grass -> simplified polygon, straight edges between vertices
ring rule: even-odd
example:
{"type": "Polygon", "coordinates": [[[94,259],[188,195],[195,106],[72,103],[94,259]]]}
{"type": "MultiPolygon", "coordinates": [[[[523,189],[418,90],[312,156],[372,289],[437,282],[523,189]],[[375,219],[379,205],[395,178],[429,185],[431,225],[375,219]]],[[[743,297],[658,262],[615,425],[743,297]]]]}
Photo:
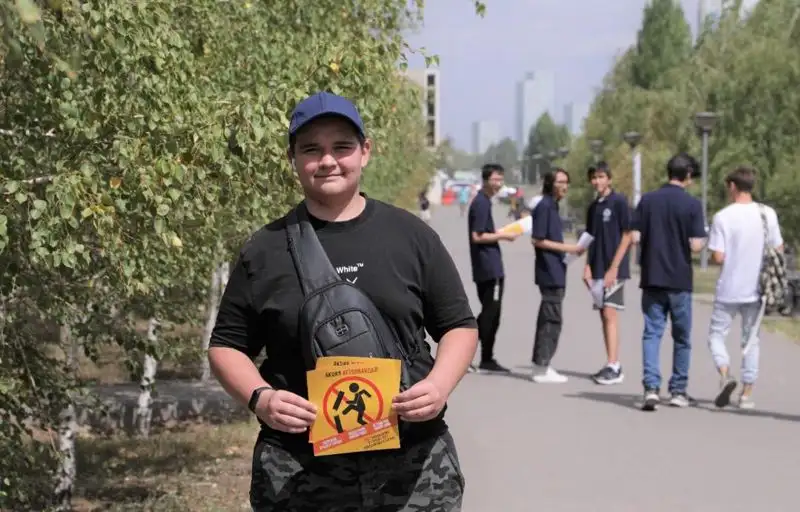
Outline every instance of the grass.
{"type": "Polygon", "coordinates": [[[720,271],[720,267],[710,264],[704,272],[698,264],[694,268],[694,294],[712,295],[715,293],[716,285],[720,271]]]}
{"type": "Polygon", "coordinates": [[[124,512],[148,511],[153,512],[208,512],[249,510],[248,494],[250,481],[252,449],[256,439],[258,427],[255,421],[216,426],[195,424],[178,431],[162,431],[145,440],[124,436],[108,438],[88,436],[81,436],[76,447],[78,474],[73,504],[75,512],[115,511],[124,512]]]}
{"type": "MultiPolygon", "coordinates": [[[[716,284],[720,271],[720,267],[711,264],[704,272],[699,265],[695,265],[694,272],[694,288],[695,298],[703,302],[711,303],[716,289],[716,284]]],[[[773,315],[774,316],[767,316],[763,321],[762,325],[765,330],[782,334],[794,341],[800,341],[800,319],[796,318],[773,315]]]]}

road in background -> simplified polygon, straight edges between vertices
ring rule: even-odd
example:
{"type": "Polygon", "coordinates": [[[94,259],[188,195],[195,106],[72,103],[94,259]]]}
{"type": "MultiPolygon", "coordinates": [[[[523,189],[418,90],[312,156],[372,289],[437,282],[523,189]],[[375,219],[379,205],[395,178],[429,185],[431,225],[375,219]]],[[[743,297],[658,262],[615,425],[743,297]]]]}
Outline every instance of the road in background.
{"type": "MultiPolygon", "coordinates": [[[[689,393],[700,401],[697,408],[676,409],[665,406],[650,414],[637,409],[641,394],[641,335],[643,324],[637,279],[624,288],[628,309],[620,316],[621,357],[626,378],[624,384],[602,388],[588,379],[606,361],[599,319],[581,279],[582,271],[579,261],[569,271],[562,337],[554,367],[571,378],[565,385],[535,384],[528,380],[539,294],[533,283],[533,249],[526,238],[503,244],[506,278],[502,321],[496,348],[497,361],[514,369],[513,376],[468,374],[450,399],[447,418],[454,434],[467,483],[463,512],[678,512],[799,511],[797,478],[800,474],[800,408],[796,372],[800,365],[800,347],[779,335],[763,333],[761,375],[754,395],[756,411],[715,410],[712,403],[718,382],[706,343],[710,306],[694,305],[693,350],[689,393]]],[[[457,263],[476,315],[480,309],[470,274],[466,223],[455,207],[437,207],[432,222],[457,263]]],[[[672,345],[668,332],[662,345],[663,394],[670,374],[672,345]]],[[[734,367],[738,367],[738,321],[728,343],[734,367]]],[[[503,225],[507,207],[497,206],[494,213],[496,225],[503,225]]]]}

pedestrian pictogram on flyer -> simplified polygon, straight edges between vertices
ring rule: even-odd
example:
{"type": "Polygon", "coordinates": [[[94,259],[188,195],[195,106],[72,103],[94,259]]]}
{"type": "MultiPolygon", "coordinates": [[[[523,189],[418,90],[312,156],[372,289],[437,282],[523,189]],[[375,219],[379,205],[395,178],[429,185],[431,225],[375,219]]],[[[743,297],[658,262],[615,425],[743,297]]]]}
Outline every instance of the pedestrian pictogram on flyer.
{"type": "Polygon", "coordinates": [[[309,400],[317,406],[320,413],[311,429],[309,440],[313,445],[315,455],[328,455],[361,451],[367,451],[400,448],[396,414],[391,409],[391,398],[399,392],[400,372],[400,361],[389,359],[342,357],[329,357],[319,359],[315,370],[308,372],[309,400]]]}

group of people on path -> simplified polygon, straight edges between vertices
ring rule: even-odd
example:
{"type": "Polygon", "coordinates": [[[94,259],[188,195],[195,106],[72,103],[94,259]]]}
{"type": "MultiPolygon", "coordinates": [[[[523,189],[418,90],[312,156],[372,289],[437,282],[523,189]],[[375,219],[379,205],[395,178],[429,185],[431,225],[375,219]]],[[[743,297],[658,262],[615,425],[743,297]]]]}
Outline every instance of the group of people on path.
{"type": "MultiPolygon", "coordinates": [[[[752,392],[758,373],[759,349],[758,331],[770,293],[779,294],[785,274],[782,257],[783,242],[775,209],[753,201],[756,171],[748,167],[735,168],[724,180],[730,204],[716,214],[708,232],[701,203],[686,191],[700,174],[697,160],[686,153],[673,156],[666,165],[667,182],[659,188],[644,194],[632,213],[627,198],[613,189],[612,171],[604,161],[588,168],[586,177],[597,194],[587,210],[586,231],[593,239],[589,247],[565,242],[559,206],[570,185],[570,174],[560,167],[544,176],[541,197],[532,209],[531,241],[535,252],[535,281],[541,296],[535,331],[532,359],[534,383],[566,383],[567,377],[552,367],[562,329],[567,267],[566,256],[587,253],[582,277],[600,317],[607,361],[592,377],[597,384],[611,385],[623,382],[624,374],[620,359],[619,312],[624,309],[624,285],[631,277],[630,247],[637,245],[644,330],[641,338],[643,357],[643,410],[654,411],[661,402],[660,344],[669,319],[673,341],[673,371],[667,385],[670,406],[685,407],[695,403],[688,393],[692,340],[693,253],[709,249],[712,261],[721,266],[707,341],[721,381],[714,404],[725,408],[739,384],[732,372],[725,341],[737,314],[742,316],[743,359],[740,378],[742,386],[736,405],[745,409],[754,407],[752,392]]],[[[492,198],[503,185],[504,168],[489,163],[482,168],[483,186],[469,206],[468,230],[473,279],[482,308],[477,319],[481,353],[479,364],[470,370],[509,373],[493,356],[500,319],[505,276],[499,241],[513,241],[521,234],[496,229],[492,215],[492,198]]]]}

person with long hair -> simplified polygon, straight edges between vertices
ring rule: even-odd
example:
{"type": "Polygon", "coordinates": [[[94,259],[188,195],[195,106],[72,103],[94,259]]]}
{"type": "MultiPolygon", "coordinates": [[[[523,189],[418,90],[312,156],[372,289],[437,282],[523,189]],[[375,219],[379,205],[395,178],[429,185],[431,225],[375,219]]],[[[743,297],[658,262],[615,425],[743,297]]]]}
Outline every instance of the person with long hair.
{"type": "Polygon", "coordinates": [[[567,381],[566,377],[551,367],[551,362],[556,352],[562,328],[562,309],[566,286],[566,271],[565,254],[582,254],[585,249],[577,244],[568,244],[564,242],[563,227],[558,204],[567,194],[571,176],[562,167],[544,175],[542,197],[532,213],[532,242],[535,248],[535,284],[539,287],[541,299],[537,320],[532,360],[533,364],[532,381],[539,383],[563,383],[567,381]]]}

